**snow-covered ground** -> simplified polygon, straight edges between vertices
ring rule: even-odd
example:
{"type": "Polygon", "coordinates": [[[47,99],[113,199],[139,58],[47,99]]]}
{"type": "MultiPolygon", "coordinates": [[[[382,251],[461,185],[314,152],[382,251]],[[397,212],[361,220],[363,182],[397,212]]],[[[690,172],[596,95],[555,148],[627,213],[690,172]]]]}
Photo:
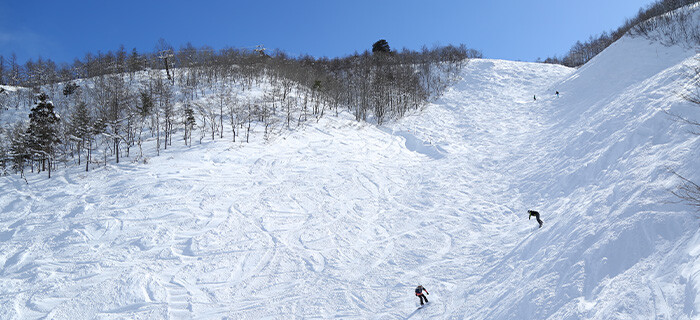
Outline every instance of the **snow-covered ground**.
{"type": "Polygon", "coordinates": [[[673,121],[663,110],[691,115],[688,103],[679,98],[685,67],[694,63],[695,51],[678,47],[666,47],[638,38],[623,38],[579,70],[553,65],[492,60],[470,60],[459,81],[429,108],[382,127],[354,122],[349,114],[327,118],[266,142],[232,143],[224,139],[190,147],[176,146],[144,163],[113,164],[84,173],[80,167],[58,170],[53,177],[29,174],[28,184],[18,176],[0,177],[0,319],[158,319],[162,318],[243,319],[331,318],[416,319],[431,318],[476,319],[696,319],[700,310],[700,237],[696,212],[673,199],[668,190],[677,184],[668,167],[696,181],[700,180],[700,137],[690,135],[682,124],[673,121]],[[431,303],[421,310],[412,290],[420,283],[428,289],[431,303]],[[543,229],[526,216],[529,208],[542,212],[543,229]]]}

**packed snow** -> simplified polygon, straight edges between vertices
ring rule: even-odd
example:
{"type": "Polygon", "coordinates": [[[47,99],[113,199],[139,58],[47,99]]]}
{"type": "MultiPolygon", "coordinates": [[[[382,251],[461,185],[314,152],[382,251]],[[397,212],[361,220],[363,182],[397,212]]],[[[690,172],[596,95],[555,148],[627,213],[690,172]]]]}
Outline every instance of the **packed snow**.
{"type": "Polygon", "coordinates": [[[679,182],[668,169],[700,182],[700,139],[663,111],[693,116],[691,105],[678,96],[687,82],[687,70],[700,56],[694,50],[625,37],[578,70],[555,65],[482,59],[470,60],[455,84],[435,103],[400,120],[381,126],[356,122],[351,115],[330,116],[267,141],[258,138],[242,144],[223,139],[190,146],[178,145],[145,162],[109,163],[85,174],[80,166],[58,170],[50,180],[43,174],[0,177],[0,319],[273,319],[304,318],[415,319],[693,319],[700,310],[700,237],[696,212],[673,197],[669,191],[679,182]],[[428,307],[420,309],[412,290],[420,283],[430,292],[428,307]],[[526,215],[528,209],[539,210],[545,223],[541,229],[526,215]]]}

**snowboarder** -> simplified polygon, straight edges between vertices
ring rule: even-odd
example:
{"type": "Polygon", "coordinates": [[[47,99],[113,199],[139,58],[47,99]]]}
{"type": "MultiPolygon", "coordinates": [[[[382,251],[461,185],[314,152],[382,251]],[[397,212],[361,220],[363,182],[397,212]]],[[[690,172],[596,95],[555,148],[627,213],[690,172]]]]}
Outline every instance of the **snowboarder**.
{"type": "Polygon", "coordinates": [[[420,285],[416,287],[415,291],[415,295],[419,297],[421,306],[424,305],[423,299],[424,301],[425,299],[425,303],[428,303],[428,299],[427,298],[423,293],[424,290],[426,294],[429,295],[428,291],[421,285],[420,285]]]}
{"type": "Polygon", "coordinates": [[[555,93],[557,97],[559,97],[559,93],[557,90],[556,93],[555,93]]]}
{"type": "Polygon", "coordinates": [[[541,228],[543,224],[543,222],[540,218],[540,213],[536,211],[532,210],[528,210],[529,216],[528,220],[530,220],[530,218],[534,216],[539,224],[539,228],[541,228]]]}

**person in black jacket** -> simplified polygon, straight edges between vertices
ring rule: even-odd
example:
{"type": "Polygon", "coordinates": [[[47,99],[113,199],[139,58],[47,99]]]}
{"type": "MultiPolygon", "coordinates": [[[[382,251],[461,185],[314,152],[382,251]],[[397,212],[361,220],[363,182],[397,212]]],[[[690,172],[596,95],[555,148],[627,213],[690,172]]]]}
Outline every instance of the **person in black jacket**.
{"type": "Polygon", "coordinates": [[[428,291],[421,285],[419,285],[415,290],[415,295],[419,297],[421,306],[422,305],[424,305],[423,299],[424,301],[425,299],[425,303],[428,303],[428,299],[427,298],[423,293],[424,290],[426,294],[429,295],[428,291]]]}
{"type": "Polygon", "coordinates": [[[543,222],[540,218],[540,213],[536,211],[532,210],[528,210],[529,216],[528,220],[530,220],[530,218],[534,216],[539,224],[539,228],[541,228],[543,224],[543,222]]]}

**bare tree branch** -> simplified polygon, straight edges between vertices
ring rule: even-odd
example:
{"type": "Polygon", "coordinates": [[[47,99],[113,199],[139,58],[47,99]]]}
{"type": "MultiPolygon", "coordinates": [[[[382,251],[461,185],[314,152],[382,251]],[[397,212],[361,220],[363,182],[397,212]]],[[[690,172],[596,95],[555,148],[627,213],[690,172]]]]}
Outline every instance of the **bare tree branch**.
{"type": "Polygon", "coordinates": [[[669,169],[670,172],[682,180],[675,190],[671,190],[672,194],[680,199],[684,202],[692,206],[700,209],[700,185],[699,185],[677,173],[674,169],[669,169]]]}

